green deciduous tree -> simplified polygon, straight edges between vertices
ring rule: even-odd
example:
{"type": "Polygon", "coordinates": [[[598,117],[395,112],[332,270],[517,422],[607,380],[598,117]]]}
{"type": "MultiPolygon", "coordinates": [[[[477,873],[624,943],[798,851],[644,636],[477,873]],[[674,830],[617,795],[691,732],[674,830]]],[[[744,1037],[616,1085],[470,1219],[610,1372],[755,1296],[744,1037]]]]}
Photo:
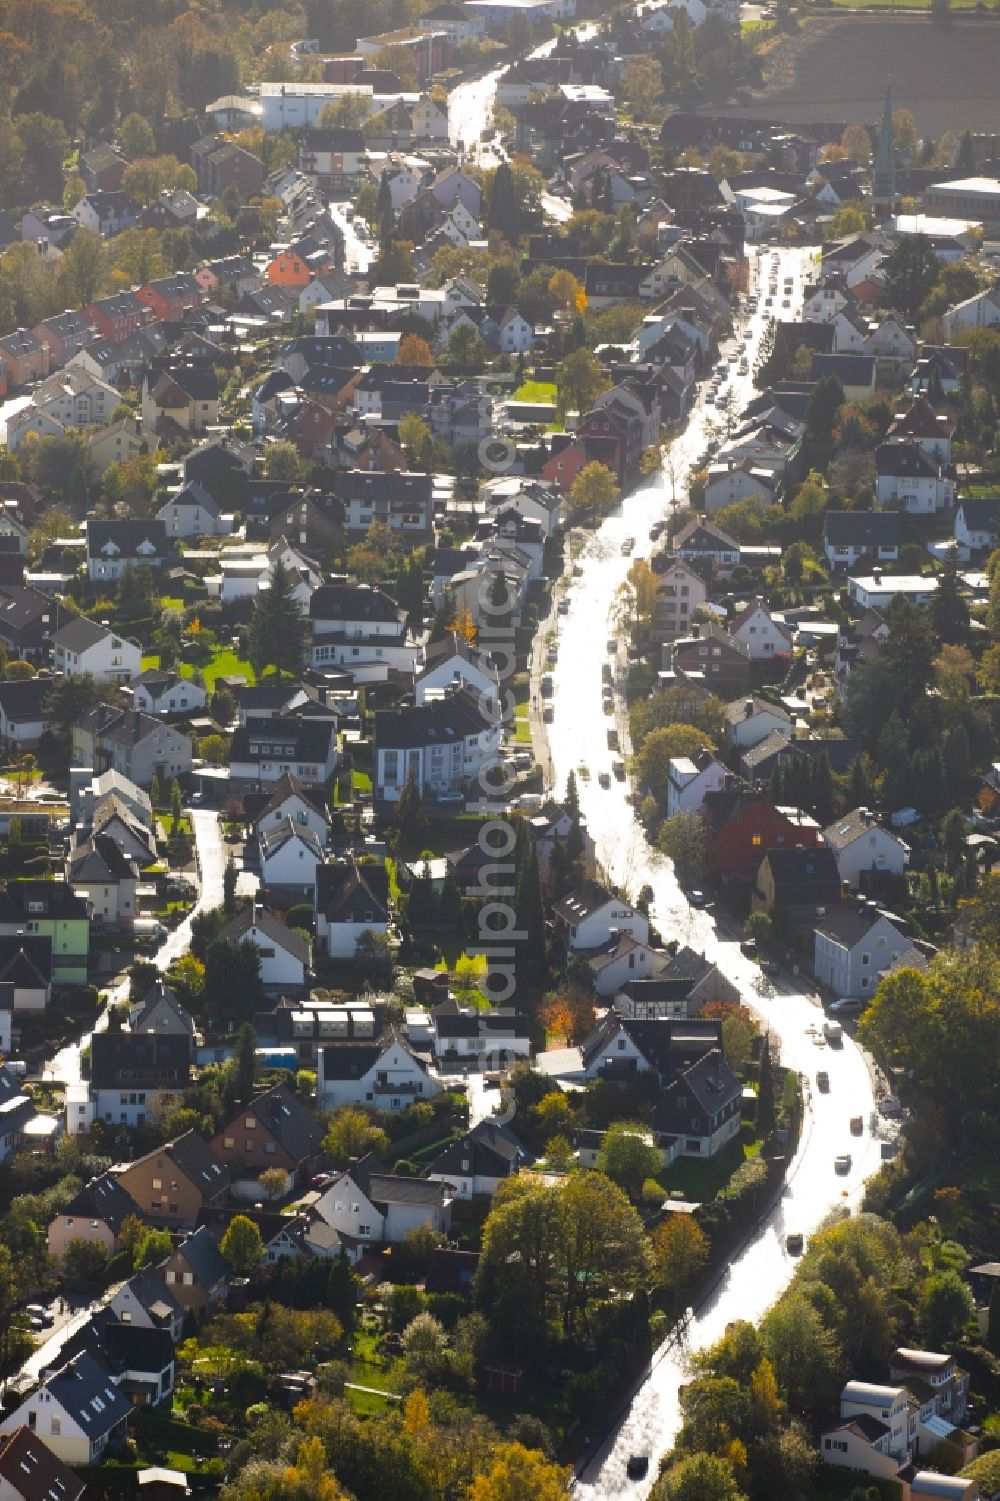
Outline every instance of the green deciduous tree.
{"type": "Polygon", "coordinates": [[[600,461],[592,461],[581,470],[571,488],[569,497],[573,509],[589,519],[592,524],[612,510],[618,502],[620,491],[614,474],[600,461]]]}
{"type": "Polygon", "coordinates": [[[228,1225],[220,1243],[219,1248],[224,1258],[239,1276],[249,1276],[260,1264],[266,1252],[260,1230],[256,1223],[245,1215],[235,1215],[228,1225]]]}
{"type": "Polygon", "coordinates": [[[611,1125],[605,1133],[598,1156],[597,1167],[634,1199],[638,1198],[646,1179],[654,1177],[662,1167],[661,1155],[653,1142],[649,1129],[641,1124],[619,1121],[611,1125]]]}
{"type": "Polygon", "coordinates": [[[326,1134],[322,1143],[324,1153],[338,1163],[346,1163],[353,1158],[359,1158],[370,1152],[380,1154],[388,1149],[389,1139],[385,1132],[373,1122],[363,1110],[349,1106],[345,1106],[333,1113],[328,1120],[326,1134]]]}

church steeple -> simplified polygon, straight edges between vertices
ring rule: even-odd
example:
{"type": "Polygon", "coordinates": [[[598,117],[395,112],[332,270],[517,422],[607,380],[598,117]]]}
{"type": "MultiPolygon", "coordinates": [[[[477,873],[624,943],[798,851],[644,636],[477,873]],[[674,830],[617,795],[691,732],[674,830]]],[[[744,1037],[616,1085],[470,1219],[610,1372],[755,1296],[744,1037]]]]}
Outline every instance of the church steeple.
{"type": "Polygon", "coordinates": [[[896,201],[895,160],[893,129],[892,92],[890,81],[887,85],[883,114],[878,139],[872,183],[872,200],[877,218],[880,212],[889,217],[894,213],[896,201]]]}

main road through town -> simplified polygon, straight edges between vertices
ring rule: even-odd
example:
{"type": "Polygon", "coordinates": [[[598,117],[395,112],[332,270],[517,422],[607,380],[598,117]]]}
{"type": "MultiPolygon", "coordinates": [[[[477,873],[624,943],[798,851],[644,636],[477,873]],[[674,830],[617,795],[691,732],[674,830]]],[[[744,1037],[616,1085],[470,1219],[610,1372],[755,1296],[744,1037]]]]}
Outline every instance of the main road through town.
{"type": "MultiPolygon", "coordinates": [[[[784,1196],[769,1219],[729,1267],[713,1293],[691,1319],[683,1344],[664,1348],[608,1440],[598,1447],[577,1486],[577,1494],[599,1498],[647,1495],[657,1473],[657,1461],[670,1447],[679,1424],[678,1391],[686,1375],[686,1353],[714,1342],[734,1318],[759,1320],[790,1280],[795,1264],[785,1251],[785,1236],[792,1231],[808,1235],[838,1207],[858,1205],[866,1178],[877,1168],[881,1151],[868,1130],[874,1108],[873,1086],[865,1059],[848,1037],[836,1051],[821,1044],[823,1014],[815,997],[801,991],[793,977],[778,979],[767,999],[757,993],[758,969],[740,954],[736,925],[717,925],[711,911],[691,909],[678,885],[670,862],[649,846],[627,800],[628,785],[612,778],[609,789],[599,786],[599,773],[611,769],[612,752],[607,747],[608,718],[602,713],[602,663],[607,660],[615,595],[633,559],[651,554],[650,526],[668,513],[673,485],[681,497],[688,471],[718,427],[717,409],[700,398],[671,454],[673,476],[660,475],[627,498],[619,513],[607,519],[576,560],[580,570],[568,589],[569,612],[559,616],[558,660],[553,672],[554,722],[548,727],[555,787],[563,790],[569,770],[577,768],[581,806],[607,875],[635,896],[647,882],[653,891],[652,916],[663,939],[689,944],[715,961],[761,1015],[781,1051],[782,1062],[804,1075],[807,1108],[799,1152],[790,1167],[784,1196]],[[632,1454],[646,1454],[651,1462],[645,1482],[627,1481],[626,1462],[632,1454]],[[845,1177],[835,1174],[834,1157],[850,1152],[853,1166],[845,1177]],[[813,1086],[818,1068],[830,1074],[830,1093],[818,1094],[813,1086]],[[865,1118],[864,1137],[851,1137],[848,1118],[859,1113],[865,1118]],[[636,539],[631,557],[622,554],[626,537],[636,539]]],[[[760,291],[759,312],[736,319],[741,332],[719,355],[733,373],[725,383],[740,407],[754,395],[750,373],[740,376],[738,363],[728,366],[728,355],[746,340],[749,371],[770,310],[764,306],[771,282],[778,282],[773,311],[790,318],[801,304],[803,281],[813,266],[813,251],[771,250],[751,259],[753,291],[760,291]]]]}

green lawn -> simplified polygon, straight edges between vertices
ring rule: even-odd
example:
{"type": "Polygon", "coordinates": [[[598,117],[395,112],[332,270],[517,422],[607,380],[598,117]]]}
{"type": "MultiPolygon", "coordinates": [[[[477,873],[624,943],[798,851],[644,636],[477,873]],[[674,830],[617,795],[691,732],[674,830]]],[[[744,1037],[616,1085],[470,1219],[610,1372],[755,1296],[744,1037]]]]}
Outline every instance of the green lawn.
{"type": "Polygon", "coordinates": [[[515,725],[514,742],[520,744],[531,745],[531,737],[528,708],[527,704],[517,704],[515,708],[515,725]]]}
{"type": "MultiPolygon", "coordinates": [[[[220,676],[230,677],[243,676],[251,686],[256,682],[256,674],[249,660],[239,658],[236,652],[230,648],[219,648],[200,669],[189,663],[181,663],[177,670],[182,678],[193,679],[197,670],[202,672],[207,690],[210,694],[214,692],[216,681],[220,676]]],[[[141,659],[141,671],[160,668],[161,660],[159,654],[146,654],[141,659]]]]}
{"type": "Polygon", "coordinates": [[[354,791],[358,793],[364,793],[371,794],[373,785],[369,772],[355,768],[352,773],[352,786],[354,791]]]}
{"type": "Polygon", "coordinates": [[[745,1160],[759,1153],[760,1141],[745,1144],[738,1137],[711,1161],[701,1161],[691,1158],[682,1158],[658,1176],[657,1180],[667,1192],[680,1191],[688,1201],[706,1203],[714,1199],[745,1160]]]}
{"type": "Polygon", "coordinates": [[[555,402],[557,398],[557,387],[555,383],[527,380],[514,392],[514,399],[518,401],[531,402],[555,402]]]}

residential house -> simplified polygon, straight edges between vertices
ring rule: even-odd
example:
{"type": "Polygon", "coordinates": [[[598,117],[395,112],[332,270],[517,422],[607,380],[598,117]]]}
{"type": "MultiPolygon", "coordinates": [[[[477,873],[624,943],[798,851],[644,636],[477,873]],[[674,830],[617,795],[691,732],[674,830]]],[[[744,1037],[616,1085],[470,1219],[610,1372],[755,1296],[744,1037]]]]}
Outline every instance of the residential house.
{"type": "Polygon", "coordinates": [[[178,1106],[191,1078],[192,1040],[188,1035],[101,1031],[94,1034],[91,1045],[90,1089],[95,1118],[110,1126],[136,1128],[163,1119],[178,1106]]]}
{"type": "Polygon", "coordinates": [[[143,452],[146,441],[142,434],[140,421],[130,415],[115,422],[111,422],[86,436],[88,450],[96,478],[102,478],[112,464],[123,463],[143,452]]]}
{"type": "Polygon", "coordinates": [[[339,1174],[322,1194],[315,1207],[316,1214],[333,1228],[348,1246],[353,1242],[359,1245],[399,1244],[410,1230],[426,1227],[445,1235],[450,1228],[452,1196],[445,1182],[415,1178],[399,1178],[387,1172],[377,1157],[370,1153],[339,1174]]]}
{"type": "Polygon", "coordinates": [[[134,680],[131,690],[133,707],[147,715],[187,715],[204,709],[207,702],[207,691],[203,686],[172,671],[167,671],[157,668],[148,668],[134,680]]]}
{"type": "Polygon", "coordinates": [[[944,337],[950,341],[961,333],[966,333],[982,327],[993,327],[1000,323],[1000,286],[994,285],[954,305],[943,314],[941,320],[944,337]]]}
{"type": "Polygon", "coordinates": [[[201,1315],[211,1312],[223,1303],[228,1291],[230,1271],[217,1242],[205,1225],[195,1230],[177,1245],[160,1267],[165,1286],[171,1291],[186,1313],[201,1315]]]}
{"type": "Polygon", "coordinates": [[[881,826],[868,808],[856,808],[835,821],[822,833],[827,847],[833,851],[842,882],[856,889],[862,885],[864,878],[881,874],[902,875],[908,861],[908,847],[898,836],[881,826]]]}
{"type": "Polygon", "coordinates": [[[878,568],[869,575],[855,575],[848,578],[848,599],[852,601],[863,611],[887,611],[895,598],[902,597],[917,606],[929,604],[937,590],[939,583],[938,575],[884,573],[878,568]]]}
{"type": "Polygon", "coordinates": [[[789,741],[793,735],[793,723],[789,714],[782,706],[752,695],[727,703],[725,713],[725,723],[730,745],[745,750],[758,744],[774,733],[782,734],[789,741]]]}
{"type": "Polygon", "coordinates": [[[433,1009],[433,1048],[437,1058],[451,1061],[470,1058],[480,1059],[482,1068],[509,1068],[516,1059],[527,1059],[530,1055],[530,1031],[528,1017],[508,1008],[496,1007],[484,1011],[462,1006],[452,997],[433,1009]]]}
{"type": "Polygon", "coordinates": [[[105,238],[111,237],[131,227],[136,223],[135,206],[129,194],[122,190],[102,192],[87,193],[75,204],[71,211],[73,217],[81,227],[105,238]]]}
{"type": "Polygon", "coordinates": [[[13,986],[13,996],[7,987],[0,992],[2,997],[5,1029],[9,1023],[9,1011],[44,1011],[50,1001],[52,993],[52,939],[47,936],[20,934],[0,938],[0,986],[13,986]]]}
{"type": "Polygon", "coordinates": [[[344,525],[347,532],[365,533],[375,520],[387,525],[395,536],[411,539],[415,544],[431,539],[433,518],[432,501],[432,478],[429,474],[417,472],[400,473],[355,469],[335,472],[333,484],[334,493],[344,506],[344,525]]]}
{"type": "MultiPolygon", "coordinates": [[[[609,1082],[626,1083],[640,1073],[652,1072],[663,1086],[711,1051],[721,1049],[721,1024],[700,1019],[644,1021],[625,1019],[610,1010],[587,1037],[579,1049],[570,1051],[578,1065],[573,1074],[575,1080],[605,1079],[609,1082]]],[[[545,1057],[543,1053],[537,1062],[544,1069],[545,1057]]]]}
{"type": "Polygon", "coordinates": [[[167,1288],[157,1268],[149,1267],[134,1275],[113,1293],[107,1306],[118,1320],[138,1328],[166,1330],[175,1345],[180,1342],[183,1331],[185,1312],[171,1290],[167,1288]]]}
{"type": "Polygon", "coordinates": [[[901,537],[901,518],[897,512],[857,511],[838,511],[828,510],[824,516],[823,531],[824,552],[830,569],[850,569],[862,561],[888,565],[898,562],[901,537]]]}
{"type": "Polygon", "coordinates": [[[221,930],[220,937],[234,943],[249,942],[256,944],[260,955],[260,970],[262,983],[267,988],[280,988],[284,994],[290,989],[303,989],[312,964],[312,951],[310,942],[255,902],[242,910],[221,930]]]}
{"type": "Polygon", "coordinates": [[[956,492],[955,480],[950,470],[939,461],[928,456],[916,441],[883,442],[875,450],[876,476],[876,503],[881,506],[892,506],[906,510],[910,515],[932,515],[954,504],[956,492]]]}
{"type": "Polygon", "coordinates": [[[962,498],[957,502],[953,532],[955,542],[960,556],[967,559],[974,554],[981,554],[994,550],[1000,528],[1000,495],[988,497],[962,498]]]}
{"type": "Polygon", "coordinates": [[[627,1019],[644,1020],[683,1020],[697,1016],[706,1005],[716,1002],[739,1003],[741,992],[721,972],[715,963],[683,944],[674,954],[667,958],[654,978],[629,978],[614,996],[613,1005],[616,1015],[627,1019]]]}
{"type": "Polygon", "coordinates": [[[71,832],[71,854],[74,855],[83,844],[99,835],[112,839],[126,859],[131,860],[140,869],[155,864],[157,859],[156,842],[153,830],[136,817],[129,808],[112,794],[100,801],[92,811],[90,828],[71,832]]]}
{"type": "Polygon", "coordinates": [[[329,837],[330,816],[324,800],[316,790],[308,788],[290,773],[285,773],[271,787],[262,808],[253,814],[254,827],[258,834],[269,832],[290,819],[298,826],[305,828],[324,847],[329,837]]]}
{"type": "Polygon", "coordinates": [[[709,792],[701,805],[706,828],[706,865],[725,882],[749,883],[754,880],[765,851],[787,849],[818,849],[821,844],[820,828],[814,819],[796,809],[776,806],[764,793],[741,783],[716,791],[709,792]]]}
{"type": "Polygon", "coordinates": [[[230,1173],[196,1132],[188,1131],[139,1158],[114,1170],[119,1181],[140,1207],[146,1220],[173,1228],[192,1227],[202,1208],[222,1203],[229,1189],[230,1173]]]}
{"type": "Polygon", "coordinates": [[[321,865],[316,873],[315,894],[315,935],[320,949],[331,958],[355,959],[374,940],[385,942],[390,931],[391,917],[388,876],[385,866],[374,862],[359,862],[353,855],[344,860],[321,865]]]}
{"type": "Polygon", "coordinates": [[[708,598],[707,584],[684,559],[668,560],[665,568],[657,577],[651,629],[653,641],[668,642],[687,636],[696,613],[704,607],[708,598]]]}
{"type": "Polygon", "coordinates": [[[530,1161],[530,1155],[507,1125],[483,1119],[462,1137],[448,1145],[429,1165],[426,1175],[429,1181],[447,1184],[455,1198],[464,1199],[479,1197],[492,1198],[500,1184],[516,1173],[521,1165],[530,1161]]]}
{"type": "Polygon", "coordinates": [[[740,562],[740,544],[704,517],[695,517],[682,528],[672,539],[673,549],[677,556],[696,567],[704,568],[708,576],[727,577],[740,562]]]}
{"type": "Polygon", "coordinates": [[[946,466],[951,463],[951,446],[955,425],[954,419],[947,415],[937,413],[926,395],[917,395],[905,412],[897,413],[886,434],[886,441],[915,442],[928,457],[946,466]]]}
{"type": "Polygon", "coordinates": [[[281,822],[258,833],[257,840],[259,856],[261,882],[266,892],[278,894],[282,900],[313,900],[315,891],[317,869],[323,863],[323,845],[310,829],[286,816],[281,822]]]}
{"type": "Polygon", "coordinates": [[[139,878],[139,867],[134,859],[126,855],[112,836],[98,833],[75,847],[68,859],[66,869],[67,880],[75,894],[86,904],[93,923],[102,928],[130,927],[138,914],[137,889],[139,878]]]}
{"type": "Polygon", "coordinates": [[[553,911],[557,929],[569,953],[599,949],[608,943],[614,933],[627,935],[644,944],[649,940],[649,918],[627,901],[596,881],[588,880],[574,891],[554,904],[553,911]]]}
{"type": "Polygon", "coordinates": [[[723,697],[747,692],[750,686],[751,662],[748,648],[718,625],[709,623],[702,625],[694,624],[688,636],[674,641],[669,647],[669,661],[674,671],[690,682],[702,685],[709,691],[723,697]]]}
{"type": "Polygon", "coordinates": [[[718,1048],[713,1047],[666,1084],[654,1107],[650,1123],[658,1136],[677,1138],[676,1155],[711,1159],[739,1134],[741,1126],[742,1085],[718,1048]]]}
{"type": "MultiPolygon", "coordinates": [[[[0,1063],[0,1164],[7,1162],[23,1147],[26,1129],[38,1113],[32,1097],[24,1091],[21,1080],[0,1063]]],[[[3,1007],[6,1036],[7,1052],[10,1048],[10,1024],[13,1007],[12,982],[4,981],[1,987],[0,1003],[3,1007]]]]}
{"type": "Polygon", "coordinates": [[[34,333],[21,327],[13,332],[0,338],[0,368],[5,373],[7,389],[25,386],[45,378],[49,373],[51,366],[50,348],[34,333]]]}
{"type": "Polygon", "coordinates": [[[323,1129],[316,1116],[294,1095],[282,1085],[276,1085],[255,1097],[223,1126],[209,1144],[215,1155],[235,1173],[256,1175],[268,1169],[279,1168],[285,1172],[289,1188],[307,1178],[320,1154],[323,1129]]]}
{"type": "Polygon", "coordinates": [[[87,713],[73,731],[72,765],[92,767],[97,774],[110,770],[117,771],[140,786],[149,788],[155,775],[161,786],[190,771],[192,763],[192,743],[190,737],[159,720],[133,709],[118,709],[106,704],[100,704],[87,713]]]}
{"type": "Polygon", "coordinates": [[[163,523],[168,536],[172,538],[185,538],[226,534],[233,530],[233,517],[229,514],[224,514],[221,506],[203,485],[195,481],[188,484],[168,498],[156,513],[157,519],[163,523]]]}
{"type": "Polygon", "coordinates": [[[318,1049],[317,1104],[324,1110],[335,1109],[344,1104],[361,1104],[395,1114],[416,1101],[429,1099],[440,1092],[442,1086],[425,1063],[393,1029],[379,1038],[375,1037],[373,1013],[355,1010],[342,1012],[338,1024],[345,1026],[339,1040],[318,1049]]]}
{"type": "Polygon", "coordinates": [[[453,631],[437,641],[426,645],[423,654],[423,661],[414,684],[415,702],[420,705],[441,694],[458,682],[478,694],[484,703],[496,702],[499,688],[496,665],[487,653],[479,651],[453,631]]]}
{"type": "Polygon", "coordinates": [[[793,634],[783,622],[775,620],[762,599],[758,597],[752,600],[729,621],[729,631],[733,638],[746,645],[752,661],[771,661],[790,658],[793,644],[793,634]]]}
{"type": "Polygon", "coordinates": [[[202,137],[189,148],[189,154],[197,175],[199,192],[213,199],[230,187],[235,187],[243,200],[259,195],[263,188],[265,172],[262,161],[253,153],[242,148],[233,140],[220,135],[202,137]]]}
{"type": "Polygon", "coordinates": [[[142,386],[142,424],[149,433],[176,431],[194,436],[217,424],[219,419],[219,388],[215,365],[206,358],[166,355],[155,357],[147,367],[142,386]]]}
{"type": "Polygon", "coordinates": [[[98,338],[97,330],[84,311],[68,310],[63,313],[41,320],[31,332],[49,349],[50,369],[57,370],[64,366],[78,353],[98,338]]]}
{"type": "Polygon", "coordinates": [[[99,337],[114,345],[120,345],[147,325],[154,321],[154,313],[133,291],[121,291],[89,303],[82,311],[88,322],[96,328],[99,337]]]}
{"type": "Polygon", "coordinates": [[[7,881],[0,889],[0,935],[14,937],[19,934],[50,939],[51,945],[52,980],[61,985],[83,985],[87,983],[90,922],[86,906],[64,880],[23,879],[7,881]]]}
{"type": "MultiPolygon", "coordinates": [[[[9,681],[0,683],[0,749],[9,757],[36,749],[49,727],[47,701],[55,680],[48,676],[40,676],[22,681],[9,681]]],[[[3,610],[3,601],[0,597],[0,615],[3,610]]]]}
{"type": "Polygon", "coordinates": [[[780,492],[778,478],[770,468],[756,465],[749,460],[738,462],[734,459],[727,458],[708,467],[704,498],[705,511],[710,516],[716,511],[733,504],[755,499],[769,506],[777,502],[780,492]]]}
{"type": "Polygon", "coordinates": [[[80,153],[79,161],[80,173],[88,191],[92,193],[115,191],[121,188],[125,173],[131,164],[124,156],[111,145],[106,143],[98,143],[80,153]]]}
{"type": "Polygon", "coordinates": [[[103,521],[89,519],[86,524],[88,574],[91,580],[97,582],[118,582],[127,568],[143,565],[160,568],[173,552],[173,545],[168,540],[163,520],[130,519],[103,521]]]}
{"type": "Polygon", "coordinates": [[[112,1173],[106,1172],[93,1179],[75,1194],[65,1208],[50,1221],[47,1230],[47,1248],[50,1255],[59,1262],[71,1242],[81,1241],[102,1247],[111,1259],[121,1247],[121,1229],[128,1218],[142,1219],[142,1213],[135,1201],[112,1173]]]}
{"type": "Polygon", "coordinates": [[[193,1044],[197,1038],[194,1020],[180,1002],[175,992],[161,980],[157,980],[140,1002],[129,1005],[128,1028],[132,1033],[161,1036],[187,1036],[193,1044]]]}
{"type": "Polygon", "coordinates": [[[668,761],[667,782],[667,816],[671,817],[680,812],[700,812],[705,796],[711,792],[718,792],[725,786],[732,775],[726,766],[717,760],[708,748],[703,748],[692,757],[673,757],[668,761]]]}
{"type": "Polygon", "coordinates": [[[125,1442],[131,1404],[114,1382],[106,1366],[92,1354],[83,1352],[49,1375],[0,1422],[0,1434],[12,1434],[25,1427],[46,1445],[58,1459],[75,1466],[98,1464],[105,1452],[118,1450],[125,1442]]]}
{"type": "Polygon", "coordinates": [[[275,783],[289,773],[307,788],[322,788],[329,783],[338,762],[338,736],[333,723],[283,716],[267,719],[253,719],[233,733],[230,762],[233,783],[259,787],[275,783]]]}
{"type": "Polygon", "coordinates": [[[173,1342],[166,1331],[136,1327],[120,1322],[106,1307],[94,1307],[61,1345],[58,1358],[60,1363],[84,1353],[94,1356],[108,1371],[116,1387],[134,1407],[156,1407],[163,1403],[169,1408],[174,1388],[175,1354],[173,1342]]]}
{"type": "Polygon", "coordinates": [[[586,955],[591,972],[594,992],[599,999],[604,1000],[614,996],[630,979],[654,977],[660,973],[666,961],[666,953],[626,934],[613,933],[602,949],[588,951],[586,955]]]}
{"type": "Polygon", "coordinates": [[[752,898],[752,910],[770,911],[780,907],[791,923],[814,921],[817,907],[827,910],[841,901],[841,885],[835,859],[831,851],[823,846],[812,849],[778,849],[765,852],[757,873],[752,898]]]}
{"type": "Polygon", "coordinates": [[[466,790],[485,769],[497,762],[502,726],[494,719],[491,723],[478,696],[463,686],[449,690],[440,698],[410,707],[376,710],[373,746],[375,796],[390,803],[398,801],[411,775],[423,796],[446,799],[466,790]]]}
{"type": "Polygon", "coordinates": [[[484,499],[489,509],[515,510],[526,517],[539,521],[547,538],[559,531],[565,519],[565,505],[562,497],[557,489],[523,477],[504,476],[484,483],[480,488],[480,497],[484,499]]]}
{"type": "Polygon", "coordinates": [[[185,314],[201,306],[206,299],[204,291],[192,273],[178,272],[171,276],[153,280],[139,289],[136,294],[140,302],[151,310],[156,321],[182,321],[185,314]]]}
{"type": "MultiPolygon", "coordinates": [[[[964,1422],[968,1410],[969,1373],[960,1366],[954,1355],[911,1348],[899,1347],[894,1352],[889,1365],[890,1380],[902,1383],[908,1387],[911,1396],[920,1402],[922,1408],[929,1402],[933,1408],[933,1415],[958,1427],[964,1422]]],[[[936,1441],[932,1428],[930,1435],[920,1434],[922,1412],[918,1417],[917,1452],[921,1452],[921,1441],[929,1449],[934,1447],[936,1441]]]]}
{"type": "Polygon", "coordinates": [[[883,974],[909,946],[910,941],[897,921],[871,904],[845,901],[836,904],[818,919],[814,931],[814,972],[817,980],[840,997],[865,1000],[872,996],[883,974]]]}
{"type": "Polygon", "coordinates": [[[58,1501],[82,1501],[86,1483],[26,1425],[12,1432],[0,1442],[0,1501],[58,1501]]]}

